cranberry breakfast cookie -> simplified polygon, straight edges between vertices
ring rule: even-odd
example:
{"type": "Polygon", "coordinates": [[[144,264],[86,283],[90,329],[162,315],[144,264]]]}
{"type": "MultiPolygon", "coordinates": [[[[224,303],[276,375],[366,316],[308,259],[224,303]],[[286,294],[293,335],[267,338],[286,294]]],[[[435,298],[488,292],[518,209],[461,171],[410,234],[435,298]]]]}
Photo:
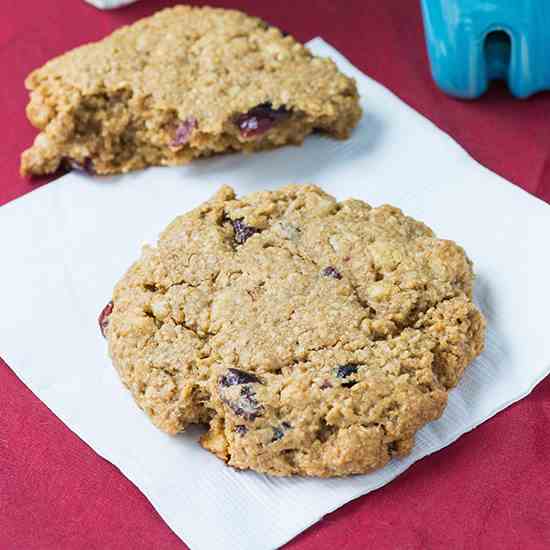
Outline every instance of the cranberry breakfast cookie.
{"type": "Polygon", "coordinates": [[[399,209],[387,205],[375,208],[360,200],[337,201],[316,187],[292,185],[273,192],[257,192],[238,200],[228,186],[221,189],[210,201],[173,221],[162,234],[156,247],[145,247],[142,255],[116,286],[112,300],[99,318],[115,367],[139,405],[159,428],[173,435],[194,423],[209,424],[201,444],[232,466],[277,475],[335,476],[367,472],[411,451],[416,430],[440,416],[446,405],[448,391],[458,383],[465,368],[483,350],[485,321],[471,300],[473,276],[471,264],[460,245],[437,238],[427,226],[404,215],[399,209]]]}
{"type": "Polygon", "coordinates": [[[182,165],[195,158],[228,151],[257,151],[290,143],[299,144],[312,131],[320,131],[342,139],[348,137],[361,115],[355,81],[341,74],[331,60],[314,56],[300,43],[259,19],[231,10],[177,6],[118,30],[100,42],[83,46],[52,60],[30,74],[25,83],[31,94],[26,116],[40,131],[32,147],[22,154],[21,174],[34,175],[52,173],[61,165],[101,174],[121,173],[153,165],[182,165]]]}

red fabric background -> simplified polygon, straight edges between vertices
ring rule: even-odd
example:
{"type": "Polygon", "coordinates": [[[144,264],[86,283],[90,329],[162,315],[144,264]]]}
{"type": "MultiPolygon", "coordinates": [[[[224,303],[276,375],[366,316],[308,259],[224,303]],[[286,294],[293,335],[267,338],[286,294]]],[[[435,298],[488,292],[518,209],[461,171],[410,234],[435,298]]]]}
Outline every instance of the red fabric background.
{"type": "MultiPolygon", "coordinates": [[[[550,378],[540,384],[528,398],[512,406],[444,450],[421,461],[388,486],[343,507],[287,545],[293,550],[350,549],[421,549],[449,547],[455,549],[550,549],[550,378]]],[[[478,102],[458,102],[440,94],[430,79],[417,0],[352,0],[338,2],[327,0],[280,0],[276,2],[210,0],[211,5],[240,8],[285,29],[304,41],[319,34],[345,54],[350,60],[448,132],[480,162],[537,196],[550,202],[550,94],[541,94],[523,103],[510,98],[501,86],[478,102]]],[[[138,489],[62,424],[15,376],[8,366],[0,362],[0,549],[117,549],[184,548],[138,489]]],[[[103,36],[115,28],[175,2],[148,0],[112,13],[100,12],[78,0],[35,1],[3,0],[0,18],[0,205],[33,190],[47,181],[30,182],[18,177],[19,152],[30,144],[35,132],[25,120],[24,109],[27,99],[22,81],[29,71],[67,49],[103,36]]],[[[0,242],[10,237],[2,234],[0,242]]]]}

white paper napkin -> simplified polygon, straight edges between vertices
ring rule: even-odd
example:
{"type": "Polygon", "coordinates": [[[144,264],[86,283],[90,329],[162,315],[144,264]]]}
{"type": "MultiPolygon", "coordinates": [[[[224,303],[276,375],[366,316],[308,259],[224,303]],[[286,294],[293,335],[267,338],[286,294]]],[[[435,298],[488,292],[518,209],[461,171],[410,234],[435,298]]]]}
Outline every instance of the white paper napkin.
{"type": "Polygon", "coordinates": [[[0,320],[0,353],[21,379],[62,421],[100,454],[114,464],[143,491],[167,523],[193,549],[222,549],[257,550],[278,547],[343,503],[386,484],[420,458],[447,445],[500,410],[528,394],[550,370],[550,340],[548,336],[550,207],[477,164],[449,137],[377,83],[360,73],[320,38],[310,44],[315,53],[333,58],[344,71],[357,79],[366,113],[352,139],[344,142],[313,136],[303,146],[248,156],[235,155],[200,161],[189,167],[152,169],[120,177],[97,179],[72,173],[0,209],[2,313],[0,320]],[[152,242],[172,218],[209,198],[222,183],[233,184],[241,194],[264,188],[274,188],[290,182],[315,182],[339,198],[359,197],[374,205],[389,202],[430,225],[439,236],[456,240],[465,247],[477,271],[476,299],[488,320],[487,349],[467,371],[442,418],[419,432],[413,454],[369,475],[340,479],[281,479],[232,470],[196,444],[198,429],[174,438],[157,431],[135,405],[113,370],[95,318],[110,296],[113,285],[139,254],[142,242],[152,242]]]}

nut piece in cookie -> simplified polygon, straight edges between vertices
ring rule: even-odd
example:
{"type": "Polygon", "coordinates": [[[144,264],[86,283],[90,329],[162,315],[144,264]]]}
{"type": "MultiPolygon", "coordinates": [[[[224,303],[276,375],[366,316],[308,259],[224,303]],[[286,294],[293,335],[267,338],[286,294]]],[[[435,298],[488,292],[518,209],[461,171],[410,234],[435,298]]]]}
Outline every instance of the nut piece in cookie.
{"type": "Polygon", "coordinates": [[[223,187],[211,200],[174,220],[161,235],[156,247],[148,247],[114,288],[113,301],[100,317],[113,363],[137,403],[159,428],[169,433],[180,432],[192,423],[208,425],[200,444],[233,467],[276,475],[339,476],[369,472],[411,452],[416,432],[443,413],[449,393],[460,381],[465,369],[483,349],[485,321],[472,301],[473,269],[462,247],[451,241],[437,238],[429,228],[392,206],[373,207],[358,199],[339,202],[313,185],[291,185],[275,191],[262,191],[238,199],[232,189],[223,187]]]}
{"type": "Polygon", "coordinates": [[[122,28],[98,42],[82,46],[54,59],[32,72],[24,82],[31,95],[26,111],[28,119],[40,131],[33,145],[21,155],[21,173],[28,176],[54,173],[59,167],[99,174],[116,174],[155,165],[183,165],[196,158],[218,153],[240,151],[251,152],[302,142],[312,131],[320,131],[339,139],[347,138],[362,115],[355,81],[340,72],[331,60],[315,56],[299,42],[260,20],[238,11],[202,7],[176,6],[122,28]]]}

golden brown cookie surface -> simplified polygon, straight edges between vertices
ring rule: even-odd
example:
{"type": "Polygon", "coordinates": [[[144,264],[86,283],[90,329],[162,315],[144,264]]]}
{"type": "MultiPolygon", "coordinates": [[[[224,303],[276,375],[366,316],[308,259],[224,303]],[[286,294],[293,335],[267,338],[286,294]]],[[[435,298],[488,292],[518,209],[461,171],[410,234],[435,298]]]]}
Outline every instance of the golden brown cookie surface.
{"type": "Polygon", "coordinates": [[[198,157],[228,151],[254,151],[302,141],[307,134],[317,129],[339,138],[346,138],[361,116],[356,86],[353,80],[341,74],[331,60],[315,57],[302,45],[259,19],[231,10],[177,6],[118,30],[100,42],[83,46],[52,60],[29,75],[25,84],[32,94],[27,111],[28,119],[41,131],[32,147],[23,153],[20,170],[26,175],[53,173],[61,163],[100,174],[118,173],[153,165],[180,165],[198,157]]]}
{"type": "Polygon", "coordinates": [[[193,422],[211,425],[201,443],[233,466],[278,475],[332,476],[366,472],[384,465],[393,456],[403,456],[411,450],[417,429],[440,416],[446,405],[448,391],[457,384],[466,366],[483,350],[484,320],[471,300],[473,276],[470,262],[461,248],[453,242],[436,238],[428,227],[391,206],[371,207],[363,201],[350,199],[339,203],[315,186],[289,186],[273,192],[257,192],[238,200],[230,188],[222,188],[211,201],[173,221],[160,237],[157,247],[148,247],[115,288],[112,313],[102,320],[114,365],[140,405],[159,428],[174,434],[193,422]]]}

